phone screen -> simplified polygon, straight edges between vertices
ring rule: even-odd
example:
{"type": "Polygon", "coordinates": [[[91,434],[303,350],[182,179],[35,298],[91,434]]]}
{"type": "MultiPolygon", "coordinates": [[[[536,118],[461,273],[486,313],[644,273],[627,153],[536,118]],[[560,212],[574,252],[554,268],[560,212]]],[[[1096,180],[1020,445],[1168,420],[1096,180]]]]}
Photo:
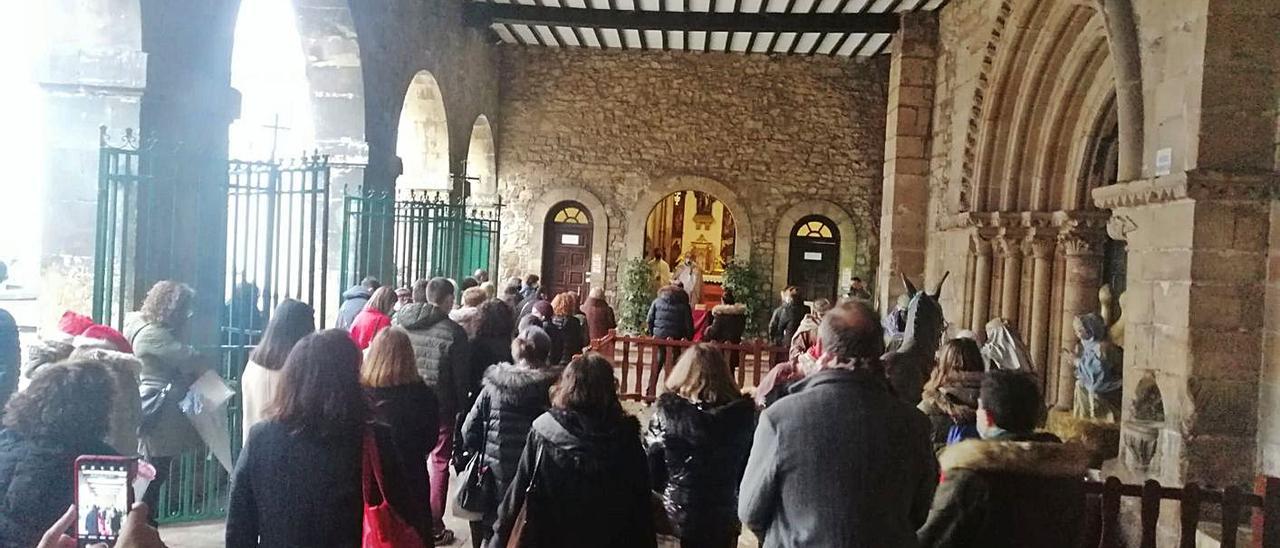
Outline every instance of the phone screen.
{"type": "Polygon", "coordinates": [[[131,460],[82,460],[77,463],[77,545],[82,547],[102,543],[114,546],[130,507],[129,493],[131,460]]]}

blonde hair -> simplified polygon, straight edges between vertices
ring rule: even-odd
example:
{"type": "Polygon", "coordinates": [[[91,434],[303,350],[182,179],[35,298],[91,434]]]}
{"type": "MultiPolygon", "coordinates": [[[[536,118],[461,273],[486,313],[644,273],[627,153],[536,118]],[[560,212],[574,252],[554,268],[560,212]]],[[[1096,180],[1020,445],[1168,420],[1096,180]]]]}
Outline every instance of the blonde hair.
{"type": "Polygon", "coordinates": [[[187,318],[192,309],[195,294],[193,289],[184,283],[168,280],[163,280],[155,283],[149,290],[140,309],[141,316],[147,322],[160,324],[171,328],[180,326],[187,318]]]}
{"type": "Polygon", "coordinates": [[[373,339],[366,358],[360,368],[360,379],[363,386],[374,388],[394,387],[423,381],[416,368],[414,352],[407,333],[401,327],[388,327],[380,331],[373,339]]]}
{"type": "Polygon", "coordinates": [[[937,354],[937,363],[924,387],[924,391],[935,391],[947,384],[950,379],[962,372],[984,372],[985,366],[980,349],[974,340],[966,338],[954,338],[944,342],[937,354]]]}
{"type": "Polygon", "coordinates": [[[389,286],[381,286],[375,291],[367,302],[365,309],[375,310],[388,315],[393,311],[394,306],[398,299],[394,289],[389,286]]]}
{"type": "Polygon", "coordinates": [[[462,294],[462,303],[464,307],[477,307],[485,302],[489,296],[485,289],[478,286],[466,289],[462,294]]]}
{"type": "Polygon", "coordinates": [[[703,343],[692,346],[683,352],[672,369],[666,381],[666,389],[695,403],[716,403],[725,402],[741,396],[741,391],[733,378],[732,373],[722,353],[713,345],[703,343]]]}

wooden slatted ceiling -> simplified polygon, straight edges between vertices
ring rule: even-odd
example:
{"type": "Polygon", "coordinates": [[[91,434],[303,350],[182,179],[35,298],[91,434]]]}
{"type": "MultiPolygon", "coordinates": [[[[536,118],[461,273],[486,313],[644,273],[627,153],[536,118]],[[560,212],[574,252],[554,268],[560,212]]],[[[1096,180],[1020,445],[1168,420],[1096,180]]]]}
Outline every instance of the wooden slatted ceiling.
{"type": "Polygon", "coordinates": [[[748,53],[763,53],[867,57],[887,52],[892,46],[892,29],[896,27],[895,13],[939,10],[948,0],[473,0],[467,11],[468,23],[488,27],[505,43],[551,47],[581,47],[603,49],[701,51],[748,53]],[[885,26],[891,18],[894,26],[885,26]]]}

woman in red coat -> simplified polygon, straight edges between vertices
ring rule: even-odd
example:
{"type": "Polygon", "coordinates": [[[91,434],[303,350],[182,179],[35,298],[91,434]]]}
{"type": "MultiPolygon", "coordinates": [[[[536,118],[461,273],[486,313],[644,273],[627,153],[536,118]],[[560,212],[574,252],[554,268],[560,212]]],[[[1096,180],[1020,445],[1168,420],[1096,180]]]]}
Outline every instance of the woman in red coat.
{"type": "Polygon", "coordinates": [[[376,334],[383,329],[391,325],[391,313],[397,300],[394,289],[384,286],[375,291],[364,308],[355,318],[350,328],[351,338],[360,350],[366,350],[376,334]]]}

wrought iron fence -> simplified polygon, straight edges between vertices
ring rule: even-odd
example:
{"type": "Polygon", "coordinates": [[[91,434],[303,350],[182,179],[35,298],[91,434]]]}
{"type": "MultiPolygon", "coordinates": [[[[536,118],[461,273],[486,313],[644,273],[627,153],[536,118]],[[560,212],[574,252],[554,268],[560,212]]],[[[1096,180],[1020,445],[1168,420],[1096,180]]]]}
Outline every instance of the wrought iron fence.
{"type": "Polygon", "coordinates": [[[104,125],[99,132],[100,147],[95,242],[94,286],[91,315],[96,322],[121,328],[125,313],[129,311],[134,301],[134,266],[131,260],[136,239],[137,219],[135,212],[139,186],[149,184],[151,178],[143,162],[143,147],[138,135],[128,129],[117,140],[111,137],[104,125]]]}
{"type": "Polygon", "coordinates": [[[415,191],[403,194],[399,199],[386,192],[364,191],[348,194],[344,201],[341,281],[352,286],[365,276],[375,276],[385,283],[401,286],[410,284],[419,279],[440,276],[459,280],[479,269],[486,269],[493,279],[497,279],[498,253],[500,243],[500,200],[490,206],[451,202],[445,192],[415,191]]]}
{"type": "MultiPolygon", "coordinates": [[[[242,436],[238,381],[251,349],[258,342],[275,305],[287,297],[310,303],[324,319],[329,295],[327,283],[330,218],[330,165],[326,156],[314,155],[293,160],[274,162],[228,161],[226,182],[227,234],[200,245],[225,245],[226,268],[225,289],[226,305],[219,323],[219,347],[204,349],[217,359],[219,374],[237,390],[227,410],[233,459],[239,452],[242,436]]],[[[139,187],[156,179],[148,170],[149,160],[159,149],[128,130],[117,141],[109,138],[106,128],[101,128],[93,313],[94,320],[121,328],[125,314],[135,307],[143,290],[134,279],[138,216],[174,212],[140,211],[139,187]]],[[[161,521],[170,523],[215,518],[225,515],[229,485],[229,476],[212,454],[203,449],[174,459],[157,511],[161,521]]]]}

